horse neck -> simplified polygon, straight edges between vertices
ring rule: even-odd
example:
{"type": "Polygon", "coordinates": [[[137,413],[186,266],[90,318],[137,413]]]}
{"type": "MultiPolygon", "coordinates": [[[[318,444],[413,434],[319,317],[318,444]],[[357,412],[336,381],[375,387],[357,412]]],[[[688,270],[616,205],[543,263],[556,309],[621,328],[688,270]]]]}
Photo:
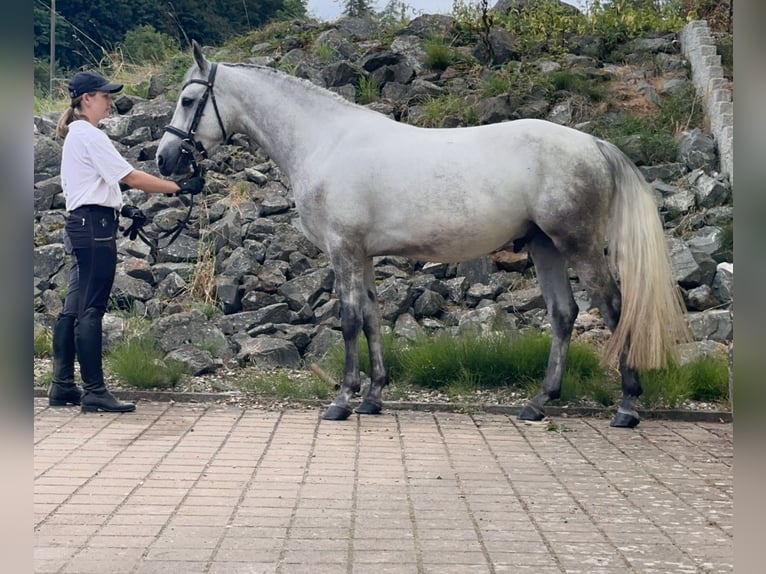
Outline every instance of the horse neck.
{"type": "Polygon", "coordinates": [[[235,80],[232,92],[241,106],[240,113],[236,113],[235,130],[250,135],[289,176],[303,165],[302,159],[333,140],[345,126],[354,125],[354,119],[349,120],[349,116],[358,115],[357,120],[372,114],[383,117],[376,113],[345,101],[340,96],[302,80],[268,68],[256,67],[231,67],[231,73],[235,80]]]}

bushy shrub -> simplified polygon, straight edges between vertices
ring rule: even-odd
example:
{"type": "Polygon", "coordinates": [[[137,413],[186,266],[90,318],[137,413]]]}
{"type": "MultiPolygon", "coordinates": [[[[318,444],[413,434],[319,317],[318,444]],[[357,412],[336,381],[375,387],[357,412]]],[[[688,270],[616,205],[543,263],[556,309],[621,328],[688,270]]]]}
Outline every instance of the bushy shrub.
{"type": "Polygon", "coordinates": [[[443,38],[439,37],[432,37],[424,42],[425,58],[425,63],[427,67],[433,70],[444,70],[453,63],[454,57],[452,47],[445,42],[443,38]]]}
{"type": "Polygon", "coordinates": [[[522,51],[529,54],[544,51],[551,53],[565,52],[566,36],[573,34],[584,34],[587,30],[587,21],[584,15],[569,5],[553,0],[543,0],[532,7],[515,7],[500,19],[503,26],[516,38],[522,51]]]}
{"type": "Polygon", "coordinates": [[[122,45],[124,57],[135,64],[163,62],[180,51],[177,41],[169,35],[158,31],[151,25],[142,25],[126,32],[122,45]]]}
{"type": "Polygon", "coordinates": [[[680,13],[680,7],[671,2],[658,2],[654,0],[639,2],[632,0],[594,0],[589,5],[587,13],[589,24],[588,32],[603,37],[608,51],[619,44],[642,36],[649,33],[657,33],[678,32],[686,22],[680,13]]]}

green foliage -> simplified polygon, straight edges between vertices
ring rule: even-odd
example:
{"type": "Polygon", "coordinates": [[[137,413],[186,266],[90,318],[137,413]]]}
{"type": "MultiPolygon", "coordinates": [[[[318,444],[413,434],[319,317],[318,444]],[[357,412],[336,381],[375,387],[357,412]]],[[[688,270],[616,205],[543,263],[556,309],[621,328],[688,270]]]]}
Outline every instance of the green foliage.
{"type": "Polygon", "coordinates": [[[38,114],[38,98],[50,100],[52,97],[51,91],[50,68],[48,60],[40,58],[34,58],[33,63],[33,76],[35,99],[35,114],[38,114]]]}
{"type": "Polygon", "coordinates": [[[566,46],[566,36],[573,34],[584,34],[587,29],[587,20],[584,15],[570,6],[556,0],[543,0],[532,7],[513,7],[507,15],[500,16],[498,23],[504,26],[517,40],[519,49],[526,54],[533,55],[544,51],[550,53],[564,53],[566,46]]]}
{"type": "Polygon", "coordinates": [[[389,0],[384,8],[376,16],[381,26],[384,30],[390,31],[401,28],[409,23],[410,19],[408,15],[409,5],[400,0],[389,0]]]}
{"type": "Polygon", "coordinates": [[[159,32],[151,25],[143,25],[132,29],[126,32],[122,45],[124,56],[130,61],[136,64],[147,63],[158,63],[163,62],[179,52],[177,40],[167,34],[159,32]]]}
{"type": "Polygon", "coordinates": [[[523,97],[528,95],[537,90],[541,87],[546,88],[550,86],[550,83],[546,76],[540,71],[539,67],[526,61],[511,61],[506,64],[501,73],[507,75],[509,86],[508,91],[518,97],[523,97]]]}
{"type": "MultiPolygon", "coordinates": [[[[457,335],[442,333],[422,336],[414,341],[399,338],[389,331],[383,335],[383,350],[392,390],[398,385],[440,390],[455,399],[471,395],[478,389],[518,389],[531,396],[538,392],[546,370],[551,341],[550,335],[541,332],[517,333],[499,331],[489,335],[470,332],[457,335]]],[[[728,395],[728,366],[725,359],[717,357],[703,357],[682,367],[673,365],[661,370],[641,372],[643,388],[642,403],[646,408],[675,408],[686,400],[725,401],[728,395]]],[[[591,403],[607,407],[614,405],[621,392],[618,378],[602,366],[598,352],[588,345],[574,341],[570,346],[562,387],[562,396],[552,404],[591,403]]],[[[329,351],[323,362],[324,367],[333,378],[340,379],[344,366],[345,351],[342,344],[329,351]]],[[[358,347],[361,371],[369,373],[370,365],[366,341],[360,336],[358,347]]]]}
{"type": "Polygon", "coordinates": [[[345,16],[354,17],[358,17],[370,15],[373,13],[372,4],[370,0],[340,0],[343,7],[342,14],[345,16]]]}
{"type": "Polygon", "coordinates": [[[693,85],[689,82],[685,88],[673,93],[673,95],[663,98],[660,105],[660,113],[656,120],[658,127],[662,125],[667,126],[674,131],[680,131],[703,127],[704,119],[704,111],[701,97],[697,94],[693,85]]]}
{"type": "Polygon", "coordinates": [[[171,100],[175,100],[180,92],[182,79],[186,72],[193,63],[193,57],[189,51],[185,51],[172,56],[164,66],[164,71],[165,83],[168,88],[167,93],[167,97],[171,100]]]}
{"type": "MultiPolygon", "coordinates": [[[[494,15],[494,24],[506,28],[517,41],[519,50],[530,57],[541,53],[560,54],[567,50],[568,38],[573,35],[590,34],[602,37],[609,51],[619,44],[645,35],[678,31],[685,23],[681,7],[671,2],[624,0],[595,0],[587,5],[585,14],[564,3],[553,0],[543,0],[531,6],[523,5],[513,7],[507,14],[494,15]]],[[[481,24],[481,10],[474,4],[458,1],[452,7],[459,27],[479,31],[481,24]]]]}
{"type": "MultiPolygon", "coordinates": [[[[186,46],[194,38],[208,45],[219,45],[236,36],[258,28],[275,19],[300,17],[306,14],[306,0],[242,0],[235,2],[209,2],[201,0],[176,0],[166,3],[149,0],[89,0],[88,2],[76,1],[64,1],[56,4],[56,33],[55,44],[58,69],[72,70],[84,67],[101,67],[104,58],[123,42],[128,31],[138,26],[150,26],[159,31],[173,35],[176,44],[186,46]]],[[[49,60],[51,43],[50,32],[50,9],[48,4],[40,2],[34,5],[33,16],[34,38],[34,57],[49,60]]]]}
{"type": "Polygon", "coordinates": [[[553,72],[548,76],[548,80],[555,90],[564,91],[574,94],[581,94],[591,101],[596,102],[601,101],[604,97],[604,92],[602,84],[595,82],[581,74],[575,73],[569,70],[558,70],[553,72]]]}
{"type": "Polygon", "coordinates": [[[360,76],[358,91],[358,102],[362,104],[368,104],[377,100],[380,93],[380,85],[374,76],[370,75],[360,76]]]}
{"type": "Polygon", "coordinates": [[[694,87],[690,84],[687,88],[662,99],[657,113],[640,116],[628,114],[617,117],[604,115],[595,119],[587,130],[594,135],[613,142],[630,156],[635,155],[626,147],[627,143],[637,147],[644,162],[651,164],[675,161],[677,154],[677,146],[674,135],[679,131],[702,127],[704,114],[700,99],[694,91],[694,87]]]}
{"type": "Polygon", "coordinates": [[[729,371],[726,360],[709,356],[705,356],[687,365],[690,399],[698,401],[716,402],[726,400],[728,396],[729,371]]]}
{"type": "Polygon", "coordinates": [[[566,432],[570,432],[573,430],[563,425],[561,425],[550,420],[546,425],[545,430],[551,432],[562,433],[566,432]]]}
{"type": "Polygon", "coordinates": [[[459,27],[466,29],[477,29],[481,26],[482,14],[482,7],[480,2],[476,2],[463,0],[453,0],[452,9],[452,15],[459,27]]]}
{"type": "Polygon", "coordinates": [[[181,379],[184,373],[185,366],[181,362],[170,360],[163,360],[164,355],[153,338],[146,334],[126,338],[118,343],[114,347],[105,357],[105,364],[123,383],[136,387],[145,388],[159,388],[174,387],[181,379]]]}
{"type": "MultiPolygon", "coordinates": [[[[550,345],[550,335],[535,332],[523,335],[502,331],[488,335],[470,332],[455,336],[444,333],[422,337],[414,341],[407,341],[389,333],[383,337],[384,355],[391,382],[401,381],[415,386],[436,389],[452,388],[460,393],[475,388],[514,387],[524,389],[543,378],[546,370],[550,345]]],[[[575,343],[571,347],[566,382],[571,375],[584,380],[605,378],[597,354],[587,346],[575,343]]],[[[344,357],[342,345],[329,352],[326,360],[328,372],[342,374],[344,357]]],[[[366,344],[360,337],[359,346],[360,364],[363,370],[369,371],[369,357],[366,344]]]]}
{"type": "Polygon", "coordinates": [[[451,117],[458,119],[464,125],[474,125],[478,120],[475,110],[470,106],[461,98],[455,95],[446,95],[427,99],[423,105],[423,116],[421,121],[422,127],[441,127],[446,118],[451,117]]]}
{"type": "Polygon", "coordinates": [[[441,37],[435,36],[426,40],[423,45],[425,53],[424,63],[430,69],[439,71],[443,71],[453,63],[455,59],[454,52],[451,46],[441,37]]]}
{"type": "Polygon", "coordinates": [[[277,370],[270,373],[260,374],[253,376],[247,375],[235,381],[236,386],[243,391],[255,393],[259,396],[298,400],[318,399],[323,400],[331,396],[333,391],[331,386],[313,374],[307,377],[296,377],[284,370],[277,370]]]}
{"type": "Polygon", "coordinates": [[[641,373],[641,379],[644,392],[641,398],[642,404],[648,408],[655,408],[659,407],[676,408],[682,405],[684,401],[690,400],[714,402],[724,402],[728,400],[728,365],[725,358],[713,356],[703,356],[682,366],[673,364],[663,369],[646,371],[641,373]]]}
{"type": "Polygon", "coordinates": [[[486,78],[482,83],[481,88],[481,92],[484,97],[495,97],[501,94],[511,92],[511,83],[509,75],[504,71],[495,73],[486,78]]]}
{"type": "Polygon", "coordinates": [[[314,52],[316,56],[319,61],[325,63],[329,63],[333,61],[337,57],[337,53],[334,47],[329,44],[324,43],[314,44],[314,52]]]}
{"type": "Polygon", "coordinates": [[[52,332],[46,329],[43,329],[35,334],[33,344],[33,353],[35,357],[43,358],[44,357],[52,357],[52,332]]]}
{"type": "Polygon", "coordinates": [[[277,20],[286,20],[305,17],[307,12],[307,0],[284,0],[282,8],[277,10],[276,17],[277,20]]]}
{"type": "Polygon", "coordinates": [[[679,12],[679,7],[671,2],[637,2],[633,0],[594,0],[589,6],[587,13],[589,25],[587,32],[603,37],[608,51],[612,49],[617,45],[648,34],[678,32],[685,23],[685,19],[679,12]]]}

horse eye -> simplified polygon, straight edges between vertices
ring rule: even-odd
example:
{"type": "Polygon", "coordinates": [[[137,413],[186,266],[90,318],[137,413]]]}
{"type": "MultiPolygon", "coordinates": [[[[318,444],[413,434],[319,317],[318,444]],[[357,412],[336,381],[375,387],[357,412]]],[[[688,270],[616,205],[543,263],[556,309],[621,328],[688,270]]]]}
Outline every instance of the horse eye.
{"type": "Polygon", "coordinates": [[[190,107],[193,103],[194,100],[192,98],[184,97],[183,99],[182,97],[181,103],[183,107],[190,107]]]}

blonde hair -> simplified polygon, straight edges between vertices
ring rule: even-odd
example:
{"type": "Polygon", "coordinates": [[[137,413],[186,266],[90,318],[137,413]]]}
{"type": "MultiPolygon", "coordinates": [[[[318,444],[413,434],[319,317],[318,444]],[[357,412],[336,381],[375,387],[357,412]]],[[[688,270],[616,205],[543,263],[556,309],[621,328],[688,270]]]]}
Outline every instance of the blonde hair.
{"type": "Polygon", "coordinates": [[[61,115],[57,123],[56,130],[56,135],[61,138],[64,139],[68,133],[69,129],[69,124],[82,117],[80,110],[80,104],[82,100],[82,95],[72,99],[69,107],[61,115]]]}

